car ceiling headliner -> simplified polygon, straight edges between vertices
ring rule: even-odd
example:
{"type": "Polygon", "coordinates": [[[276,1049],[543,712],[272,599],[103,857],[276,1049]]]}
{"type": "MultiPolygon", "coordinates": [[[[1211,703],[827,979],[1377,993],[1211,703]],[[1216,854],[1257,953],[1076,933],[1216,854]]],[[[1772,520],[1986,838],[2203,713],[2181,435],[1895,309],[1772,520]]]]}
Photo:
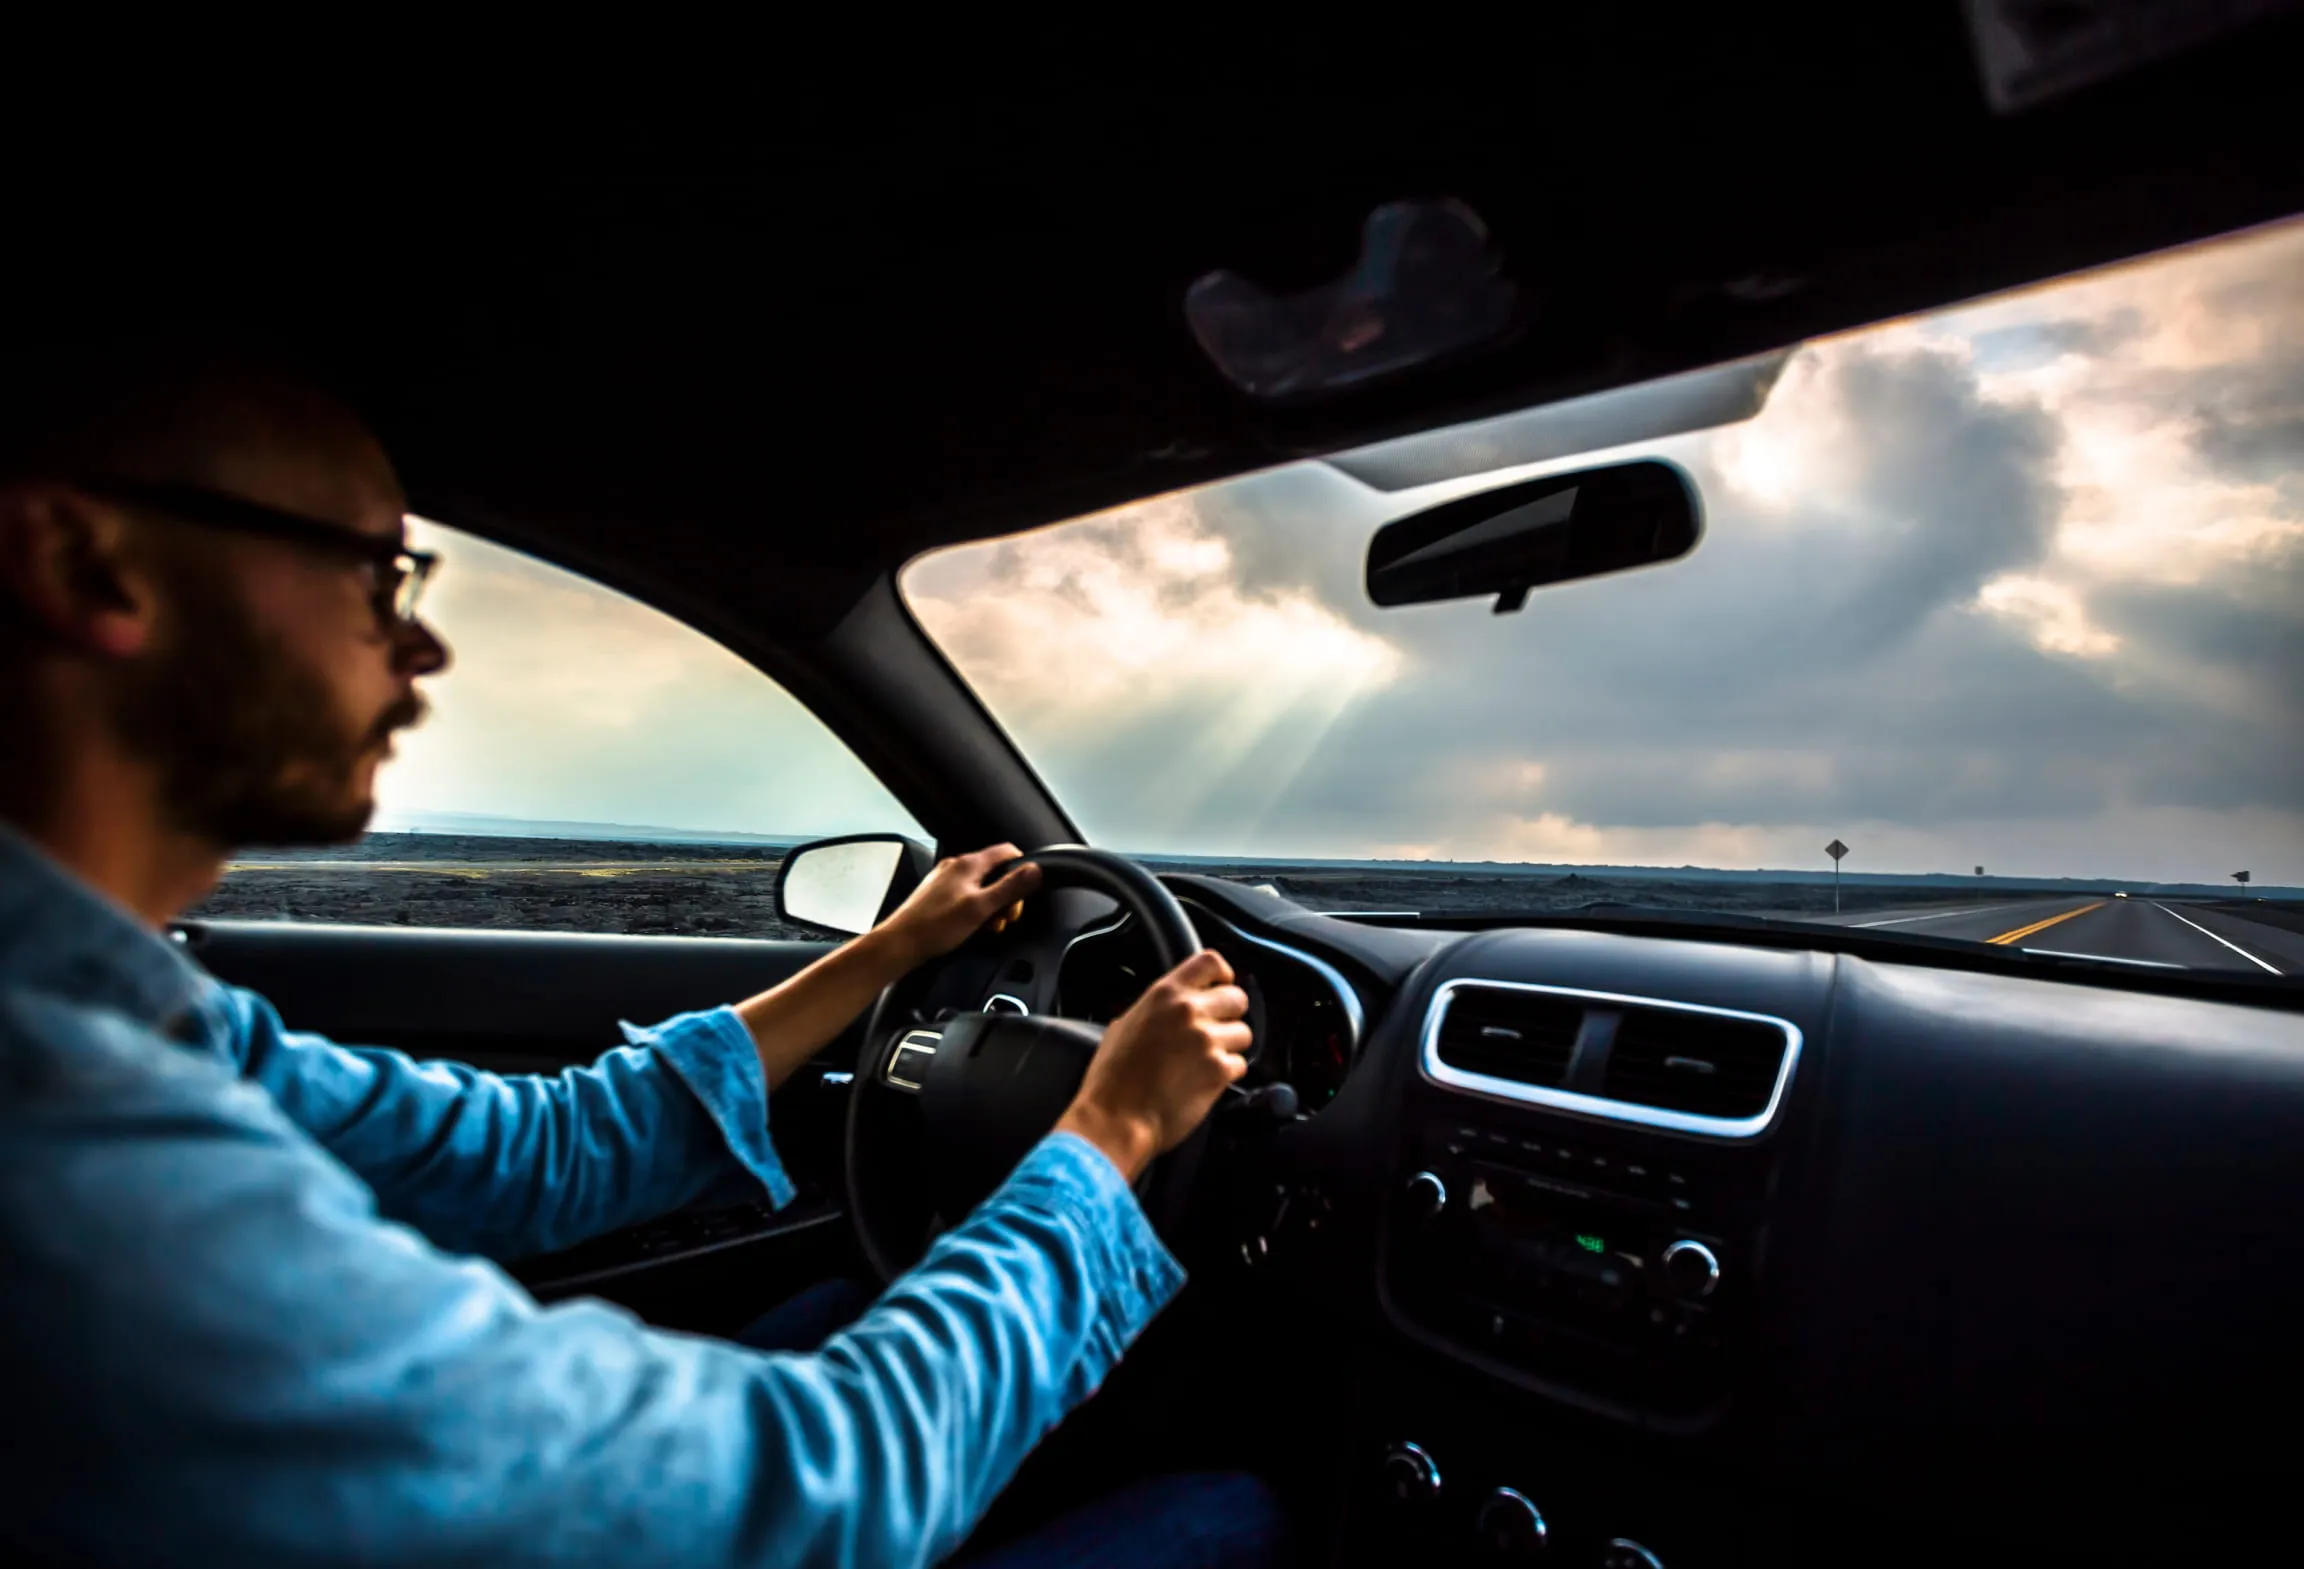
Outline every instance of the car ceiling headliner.
{"type": "Polygon", "coordinates": [[[1244,66],[1056,92],[1044,67],[970,73],[966,97],[924,87],[778,104],[743,122],[573,129],[511,148],[412,140],[323,183],[277,160],[241,159],[229,196],[186,151],[105,187],[107,209],[184,240],[163,284],[140,275],[136,295],[163,310],[252,322],[335,368],[376,410],[421,510],[578,566],[709,622],[770,620],[787,646],[821,632],[880,574],[932,545],[1016,530],[1297,457],[1702,365],[2304,210],[2290,104],[2304,65],[2304,25],[2282,19],[2011,116],[1988,109],[1957,6],[1862,7],[1862,29],[1832,35],[1765,8],[1720,11],[1666,32],[1612,20],[1613,7],[1489,48],[1384,40],[1377,84],[1362,39],[1280,77],[1244,66]],[[1350,263],[1367,210],[1403,195],[1455,195],[1481,213],[1536,314],[1510,347],[1322,405],[1276,413],[1239,398],[1200,357],[1180,316],[1185,285],[1219,265],[1285,290],[1328,280],[1350,263]]]}

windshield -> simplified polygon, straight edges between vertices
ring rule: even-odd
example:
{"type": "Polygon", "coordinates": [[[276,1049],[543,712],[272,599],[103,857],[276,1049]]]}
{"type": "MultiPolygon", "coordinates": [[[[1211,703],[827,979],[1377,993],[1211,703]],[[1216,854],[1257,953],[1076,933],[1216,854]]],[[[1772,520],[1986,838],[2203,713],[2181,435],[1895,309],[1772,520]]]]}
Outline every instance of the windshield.
{"type": "Polygon", "coordinates": [[[1758,417],[1708,431],[1390,493],[1312,461],[917,560],[902,579],[908,604],[1096,842],[1269,885],[1315,909],[1514,915],[1616,905],[1826,921],[2140,964],[2304,973],[2304,224],[2290,224],[1798,348],[1758,417]],[[1678,563],[1536,590],[1516,615],[1479,600],[1380,609],[1368,601],[1362,561],[1375,528],[1451,495],[1637,455],[1680,464],[1702,494],[1705,537],[1678,563]]]}

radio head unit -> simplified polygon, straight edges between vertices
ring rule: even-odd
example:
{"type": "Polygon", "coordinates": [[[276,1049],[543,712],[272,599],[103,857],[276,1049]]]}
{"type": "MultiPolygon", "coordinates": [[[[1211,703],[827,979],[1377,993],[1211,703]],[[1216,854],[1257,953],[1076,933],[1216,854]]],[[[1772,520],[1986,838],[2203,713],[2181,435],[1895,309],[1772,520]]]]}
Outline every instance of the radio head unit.
{"type": "Polygon", "coordinates": [[[1410,1137],[1406,1179],[1386,1225],[1385,1289],[1393,1311],[1424,1337],[1533,1383],[1624,1410],[1696,1416],[1721,1404],[1729,1390],[1735,1335],[1761,1254],[1767,1154],[1760,1148],[1710,1149],[1619,1129],[1552,1126],[1531,1114],[1465,1102],[1434,1109],[1410,1137]]]}

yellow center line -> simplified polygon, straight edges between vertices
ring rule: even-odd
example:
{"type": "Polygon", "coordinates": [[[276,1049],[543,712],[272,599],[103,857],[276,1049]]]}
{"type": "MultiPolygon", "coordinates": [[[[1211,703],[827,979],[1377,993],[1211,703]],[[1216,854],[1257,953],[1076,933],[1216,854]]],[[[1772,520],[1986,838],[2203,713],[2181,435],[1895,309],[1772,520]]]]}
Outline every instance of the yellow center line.
{"type": "Polygon", "coordinates": [[[2062,922],[2102,907],[2105,902],[2100,900],[1987,939],[1988,944],[2008,945],[2062,922]]]}

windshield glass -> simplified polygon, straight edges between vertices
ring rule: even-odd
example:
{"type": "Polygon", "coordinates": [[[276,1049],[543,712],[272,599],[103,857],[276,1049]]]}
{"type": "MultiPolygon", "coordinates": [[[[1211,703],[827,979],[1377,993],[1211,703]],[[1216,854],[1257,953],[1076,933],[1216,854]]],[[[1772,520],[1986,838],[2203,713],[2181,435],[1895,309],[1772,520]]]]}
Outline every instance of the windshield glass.
{"type": "Polygon", "coordinates": [[[1311,908],[1509,915],[1620,905],[1824,921],[2145,964],[2304,975],[2304,281],[2304,222],[2266,230],[1799,348],[1757,418],[1708,431],[1413,490],[1379,491],[1324,462],[1303,463],[915,561],[902,579],[908,603],[1094,841],[1151,859],[1269,884],[1311,908]],[[1452,495],[1638,455],[1680,464],[1701,493],[1706,533],[1692,555],[1667,565],[1535,590],[1520,613],[1495,615],[1486,599],[1380,609],[1368,601],[1362,559],[1376,527],[1452,495]]]}

